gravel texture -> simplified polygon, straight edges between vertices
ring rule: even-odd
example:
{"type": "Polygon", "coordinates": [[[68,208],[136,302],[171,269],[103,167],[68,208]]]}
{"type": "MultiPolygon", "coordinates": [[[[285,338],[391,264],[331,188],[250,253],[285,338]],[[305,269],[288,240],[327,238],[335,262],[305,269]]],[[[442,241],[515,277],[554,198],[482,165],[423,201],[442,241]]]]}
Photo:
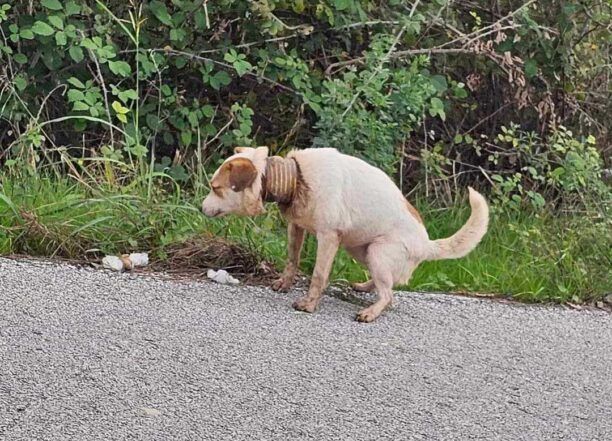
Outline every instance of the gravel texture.
{"type": "Polygon", "coordinates": [[[469,439],[540,440],[612,440],[612,318],[607,312],[570,310],[559,307],[528,306],[442,295],[397,293],[395,307],[372,325],[353,322],[358,305],[327,296],[316,314],[295,313],[289,305],[300,293],[281,294],[255,287],[231,287],[202,282],[181,282],[152,276],[117,274],[49,263],[0,259],[0,440],[302,440],[465,440],[469,439]]]}

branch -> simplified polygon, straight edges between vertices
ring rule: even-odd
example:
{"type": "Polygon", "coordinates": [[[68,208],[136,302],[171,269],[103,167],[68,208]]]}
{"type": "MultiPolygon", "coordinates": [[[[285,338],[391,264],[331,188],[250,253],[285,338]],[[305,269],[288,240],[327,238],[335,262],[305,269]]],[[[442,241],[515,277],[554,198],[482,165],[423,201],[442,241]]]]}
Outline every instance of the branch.
{"type": "MultiPolygon", "coordinates": [[[[163,49],[150,49],[149,52],[156,52],[165,53],[170,55],[183,56],[193,59],[201,61],[207,61],[223,67],[227,69],[235,70],[233,66],[229,64],[209,58],[205,57],[195,54],[183,51],[176,50],[169,48],[165,48],[163,49]]],[[[301,96],[301,93],[296,90],[289,87],[269,78],[257,74],[253,72],[246,72],[245,74],[255,78],[263,80],[273,85],[291,93],[301,96]]]]}
{"type": "MultiPolygon", "coordinates": [[[[405,56],[424,54],[432,55],[435,54],[449,54],[474,53],[474,51],[466,46],[483,37],[502,30],[517,28],[518,25],[513,24],[497,28],[501,23],[513,17],[519,12],[537,0],[530,0],[515,10],[491,24],[468,34],[463,33],[457,29],[447,25],[448,28],[460,35],[452,40],[433,48],[411,49],[410,50],[398,51],[390,55],[391,58],[398,58],[405,56]],[[451,48],[447,47],[457,43],[462,43],[461,47],[457,48],[451,48]]],[[[366,57],[358,57],[353,59],[330,64],[325,70],[325,74],[329,76],[332,70],[336,68],[356,64],[364,61],[366,57]]],[[[418,0],[412,7],[410,15],[412,15],[418,2],[418,0]]]]}

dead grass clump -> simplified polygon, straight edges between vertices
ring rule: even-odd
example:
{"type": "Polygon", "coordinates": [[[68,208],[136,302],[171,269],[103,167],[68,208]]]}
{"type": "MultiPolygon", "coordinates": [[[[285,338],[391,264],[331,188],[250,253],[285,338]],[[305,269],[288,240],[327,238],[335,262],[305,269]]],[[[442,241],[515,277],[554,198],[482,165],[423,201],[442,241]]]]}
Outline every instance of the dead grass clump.
{"type": "Polygon", "coordinates": [[[235,275],[241,276],[241,282],[256,283],[264,283],[274,278],[278,275],[272,264],[263,260],[254,252],[239,244],[211,236],[190,239],[182,243],[172,245],[164,250],[165,256],[153,262],[151,266],[152,270],[160,270],[178,275],[199,276],[205,276],[208,268],[223,269],[235,275]]]}

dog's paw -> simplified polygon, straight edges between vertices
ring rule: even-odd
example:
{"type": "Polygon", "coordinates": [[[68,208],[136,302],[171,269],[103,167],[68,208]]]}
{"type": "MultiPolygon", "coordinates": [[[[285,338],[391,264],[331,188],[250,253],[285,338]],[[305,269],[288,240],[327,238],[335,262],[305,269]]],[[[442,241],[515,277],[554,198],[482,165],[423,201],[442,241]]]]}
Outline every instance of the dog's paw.
{"type": "Polygon", "coordinates": [[[370,323],[374,321],[381,314],[376,311],[370,307],[363,309],[357,313],[356,320],[356,321],[366,323],[370,323]]]}
{"type": "Polygon", "coordinates": [[[293,308],[299,311],[301,311],[305,312],[312,313],[315,311],[318,302],[311,299],[307,297],[302,297],[294,302],[293,304],[293,308]]]}
{"type": "Polygon", "coordinates": [[[292,286],[293,284],[293,280],[288,278],[282,277],[272,283],[272,289],[276,291],[285,292],[289,290],[292,286]]]}

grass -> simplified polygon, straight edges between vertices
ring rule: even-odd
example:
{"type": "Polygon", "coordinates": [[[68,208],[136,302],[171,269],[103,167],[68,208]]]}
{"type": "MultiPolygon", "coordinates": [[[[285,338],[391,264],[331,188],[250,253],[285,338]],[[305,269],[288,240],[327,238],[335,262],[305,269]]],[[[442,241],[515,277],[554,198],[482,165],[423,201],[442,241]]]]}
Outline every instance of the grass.
{"type": "MultiPolygon", "coordinates": [[[[94,189],[67,179],[33,178],[16,179],[5,176],[0,178],[0,254],[22,253],[31,255],[76,258],[98,258],[104,253],[122,253],[132,251],[150,251],[155,261],[163,263],[175,256],[182,243],[200,244],[208,255],[203,262],[252,271],[256,261],[267,260],[280,269],[285,259],[286,238],[283,221],[273,206],[266,215],[255,219],[230,217],[221,219],[206,219],[199,212],[201,197],[182,194],[179,190],[150,192],[146,189],[114,190],[94,189]],[[207,244],[220,241],[239,244],[240,248],[207,248],[207,244]],[[244,259],[252,263],[245,266],[244,259]]],[[[489,232],[477,249],[466,258],[424,263],[417,270],[406,288],[419,291],[474,292],[509,296],[526,302],[583,302],[595,300],[612,291],[612,224],[609,218],[596,216],[513,213],[494,207],[489,232]]],[[[441,209],[416,201],[432,239],[449,236],[463,224],[469,215],[469,207],[465,199],[453,207],[441,209]]],[[[360,281],[367,277],[366,270],[341,251],[335,262],[332,276],[334,280],[360,281]]],[[[307,274],[313,269],[316,246],[314,239],[309,237],[305,245],[302,268],[307,274]]]]}

